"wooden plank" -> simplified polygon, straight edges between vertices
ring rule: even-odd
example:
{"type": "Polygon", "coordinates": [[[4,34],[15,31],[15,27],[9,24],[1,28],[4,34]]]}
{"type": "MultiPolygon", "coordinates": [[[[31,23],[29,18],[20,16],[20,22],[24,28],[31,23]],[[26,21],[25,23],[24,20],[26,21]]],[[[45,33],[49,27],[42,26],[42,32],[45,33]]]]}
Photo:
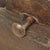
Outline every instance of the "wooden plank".
{"type": "Polygon", "coordinates": [[[24,0],[14,0],[14,2],[10,1],[8,1],[7,7],[8,9],[17,11],[22,12],[28,13],[32,15],[33,15],[38,18],[40,22],[45,24],[50,25],[50,1],[48,0],[26,0],[28,1],[24,0]],[[14,6],[13,7],[13,5],[14,5],[14,6]]]}
{"type": "Polygon", "coordinates": [[[38,39],[40,38],[40,42],[45,43],[46,44],[48,41],[47,39],[49,39],[50,38],[50,27],[49,26],[41,26],[37,24],[33,24],[33,25],[31,25],[31,27],[29,27],[29,29],[27,30],[27,36],[24,37],[24,38],[19,38],[14,35],[12,31],[12,25],[13,23],[18,21],[20,22],[20,21],[23,22],[21,21],[21,18],[19,14],[17,15],[12,14],[11,11],[10,12],[7,12],[5,10],[2,10],[2,9],[0,10],[0,50],[48,50],[49,46],[45,46],[45,45],[40,44],[33,40],[36,39],[37,41],[39,41],[38,39]],[[11,17],[11,19],[6,17],[11,17]],[[11,19],[13,19],[11,20],[11,19]],[[15,16],[16,16],[16,17],[15,16]],[[46,40],[46,41],[45,40],[46,40]]]}
{"type": "Polygon", "coordinates": [[[0,7],[5,7],[6,3],[6,0],[0,0],[0,7]]]}

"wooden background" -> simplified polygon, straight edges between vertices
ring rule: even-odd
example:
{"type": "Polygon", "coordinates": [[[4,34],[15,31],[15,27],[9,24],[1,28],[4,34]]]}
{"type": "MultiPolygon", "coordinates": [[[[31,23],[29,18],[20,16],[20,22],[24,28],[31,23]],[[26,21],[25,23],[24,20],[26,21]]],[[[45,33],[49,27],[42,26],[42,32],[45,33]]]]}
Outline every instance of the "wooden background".
{"type": "Polygon", "coordinates": [[[6,3],[6,0],[0,0],[0,7],[5,7],[6,3]]]}
{"type": "MultiPolygon", "coordinates": [[[[27,33],[27,36],[24,37],[24,38],[19,38],[14,35],[12,31],[12,23],[19,21],[20,22],[21,19],[20,16],[17,16],[17,17],[13,17],[14,14],[10,14],[6,12],[5,14],[5,11],[4,11],[2,9],[0,10],[0,50],[50,50],[50,47],[46,47],[46,46],[42,45],[34,41],[34,38],[38,38],[39,39],[40,38],[40,40],[42,40],[42,41],[39,42],[47,43],[49,38],[50,39],[50,26],[41,26],[37,24],[33,24],[33,25],[32,24],[27,33]],[[7,16],[12,18],[11,19],[10,18],[7,18],[7,16]],[[47,41],[43,40],[46,39],[47,41]],[[1,15],[1,13],[3,14],[1,15]],[[9,16],[12,15],[12,16],[9,16]],[[6,15],[6,14],[8,14],[6,15]],[[16,20],[18,20],[16,21],[16,20]],[[2,15],[3,15],[3,16],[2,15]],[[12,19],[12,20],[11,20],[12,19]],[[41,37],[41,38],[40,37],[41,37]]],[[[31,14],[37,17],[37,18],[39,18],[40,22],[50,25],[50,1],[47,0],[30,0],[33,1],[31,4],[32,4],[32,8],[28,9],[28,6],[27,9],[25,9],[26,7],[25,5],[24,7],[23,6],[21,8],[23,7],[24,8],[24,10],[23,9],[20,9],[18,8],[19,11],[21,12],[26,12],[31,14]]],[[[20,3],[19,5],[21,5],[20,3]]],[[[29,6],[31,5],[29,4],[29,6]]],[[[21,0],[22,1],[22,0],[21,0]]],[[[23,5],[23,4],[22,5],[23,5]]],[[[20,6],[19,7],[20,7],[20,6]]],[[[17,7],[16,8],[17,8],[17,7]]],[[[37,40],[37,39],[36,39],[37,40]]]]}
{"type": "MultiPolygon", "coordinates": [[[[17,0],[17,2],[14,1],[15,5],[14,3],[15,6],[13,7],[12,5],[12,9],[15,9],[20,12],[25,12],[30,14],[33,15],[39,19],[39,21],[45,24],[50,25],[50,0],[17,0]]],[[[10,1],[9,5],[12,3],[10,1]]],[[[8,7],[10,6],[8,6],[6,6],[8,7]]],[[[11,8],[9,8],[9,9],[10,9],[11,8]]]]}
{"type": "MultiPolygon", "coordinates": [[[[29,29],[27,30],[27,36],[25,36],[24,38],[18,38],[16,35],[14,35],[13,31],[12,31],[12,25],[14,22],[21,22],[22,24],[21,15],[20,15],[16,13],[16,15],[15,14],[12,14],[12,12],[8,12],[2,9],[0,9],[0,50],[50,50],[50,46],[48,46],[48,41],[50,39],[50,26],[46,26],[45,24],[44,26],[38,25],[38,24],[35,24],[33,23],[33,25],[30,26],[29,29]],[[40,44],[40,43],[43,43],[43,44],[40,44]],[[38,42],[40,42],[39,44],[38,42]],[[45,44],[44,46],[43,44],[45,44]],[[38,42],[37,41],[38,41],[38,42]]],[[[50,45],[50,44],[49,45],[50,45]]]]}

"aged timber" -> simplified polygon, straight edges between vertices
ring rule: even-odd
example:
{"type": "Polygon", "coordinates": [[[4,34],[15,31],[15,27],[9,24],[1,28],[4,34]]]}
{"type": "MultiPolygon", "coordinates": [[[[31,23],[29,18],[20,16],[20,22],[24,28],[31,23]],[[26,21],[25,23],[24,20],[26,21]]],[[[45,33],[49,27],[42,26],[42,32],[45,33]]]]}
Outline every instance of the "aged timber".
{"type": "Polygon", "coordinates": [[[6,0],[0,0],[0,7],[5,7],[6,3],[6,0]]]}
{"type": "Polygon", "coordinates": [[[50,0],[14,0],[14,2],[11,0],[9,3],[9,0],[8,0],[7,9],[12,10],[13,9],[14,11],[14,9],[20,12],[23,12],[28,13],[35,16],[39,19],[40,22],[45,24],[50,25],[50,0]],[[16,3],[16,1],[17,1],[17,2],[16,3]]]}
{"type": "Polygon", "coordinates": [[[29,28],[27,31],[27,36],[26,36],[23,38],[19,38],[13,34],[12,28],[12,24],[15,22],[20,22],[20,23],[24,22],[20,19],[22,18],[20,14],[17,13],[15,14],[12,12],[5,9],[0,9],[0,50],[50,50],[50,42],[49,44],[50,40],[49,42],[50,38],[50,26],[46,26],[45,24],[45,26],[41,26],[37,24],[33,23],[29,28]],[[6,16],[6,14],[7,14],[7,15],[6,16]]]}

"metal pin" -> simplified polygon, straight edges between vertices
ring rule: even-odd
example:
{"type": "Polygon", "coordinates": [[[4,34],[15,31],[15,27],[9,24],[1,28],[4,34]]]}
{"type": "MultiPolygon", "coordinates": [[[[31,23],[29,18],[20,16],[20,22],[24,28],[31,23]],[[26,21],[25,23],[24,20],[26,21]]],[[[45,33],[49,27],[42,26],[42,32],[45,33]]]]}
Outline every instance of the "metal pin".
{"type": "Polygon", "coordinates": [[[18,37],[24,37],[25,34],[26,36],[26,30],[29,25],[34,21],[32,17],[27,17],[27,22],[23,25],[22,25],[18,23],[13,23],[12,26],[12,30],[14,34],[18,37]]]}

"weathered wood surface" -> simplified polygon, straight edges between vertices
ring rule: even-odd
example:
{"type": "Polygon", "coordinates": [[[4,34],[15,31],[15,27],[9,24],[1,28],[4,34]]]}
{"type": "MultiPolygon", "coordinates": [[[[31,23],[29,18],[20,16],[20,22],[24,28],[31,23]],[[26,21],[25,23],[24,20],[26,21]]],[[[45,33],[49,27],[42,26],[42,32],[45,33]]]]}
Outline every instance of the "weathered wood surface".
{"type": "Polygon", "coordinates": [[[7,8],[13,10],[11,9],[15,10],[14,9],[20,12],[25,12],[35,16],[39,19],[39,21],[45,24],[50,25],[50,0],[13,0],[15,1],[10,0],[10,3],[9,0],[8,1],[8,3],[7,8]]]}
{"type": "Polygon", "coordinates": [[[23,38],[19,38],[14,35],[12,31],[12,24],[15,22],[22,22],[21,17],[21,15],[17,14],[16,15],[14,14],[10,11],[8,12],[4,10],[0,10],[0,50],[50,50],[50,46],[45,46],[48,45],[48,39],[50,39],[50,26],[41,26],[37,24],[35,24],[31,25],[31,26],[27,31],[27,36],[26,36],[23,38]],[[40,42],[41,43],[36,42],[35,39],[40,42]],[[43,45],[44,43],[46,45],[43,45]],[[43,44],[41,44],[42,42],[43,44]]]}
{"type": "Polygon", "coordinates": [[[6,3],[6,0],[0,0],[0,7],[5,7],[6,3]]]}

